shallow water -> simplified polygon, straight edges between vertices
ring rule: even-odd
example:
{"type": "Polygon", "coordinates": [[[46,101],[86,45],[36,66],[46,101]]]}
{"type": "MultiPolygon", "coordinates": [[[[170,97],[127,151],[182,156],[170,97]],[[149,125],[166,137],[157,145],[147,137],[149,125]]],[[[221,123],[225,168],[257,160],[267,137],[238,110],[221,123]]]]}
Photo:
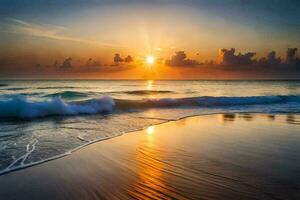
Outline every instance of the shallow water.
{"type": "Polygon", "coordinates": [[[186,116],[216,113],[247,112],[280,113],[300,113],[300,81],[295,81],[0,81],[0,174],[25,166],[70,153],[71,151],[94,141],[115,137],[127,132],[141,129],[147,126],[181,118],[186,116]]]}
{"type": "Polygon", "coordinates": [[[299,131],[300,115],[274,115],[242,113],[244,114],[231,114],[233,113],[192,117],[155,126],[151,126],[144,130],[132,133],[103,142],[96,143],[80,150],[70,156],[27,169],[4,175],[0,179],[0,195],[9,199],[19,199],[25,196],[29,199],[294,199],[299,199],[300,195],[300,164],[299,160],[300,152],[300,136],[299,131]]]}

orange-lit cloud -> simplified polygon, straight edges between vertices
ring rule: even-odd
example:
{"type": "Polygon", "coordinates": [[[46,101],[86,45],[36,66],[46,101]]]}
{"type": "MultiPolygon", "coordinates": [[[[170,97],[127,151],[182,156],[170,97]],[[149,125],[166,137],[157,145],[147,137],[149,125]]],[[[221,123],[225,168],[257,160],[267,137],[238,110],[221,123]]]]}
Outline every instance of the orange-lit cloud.
{"type": "Polygon", "coordinates": [[[156,62],[150,68],[145,62],[145,60],[134,60],[128,56],[123,58],[120,54],[116,54],[109,63],[103,63],[97,59],[91,58],[81,60],[77,58],[67,57],[61,60],[55,60],[50,64],[36,63],[29,65],[19,64],[21,65],[11,65],[12,61],[0,59],[0,69],[2,77],[29,77],[76,78],[87,78],[124,79],[266,79],[278,78],[289,79],[297,79],[300,74],[300,59],[296,56],[297,48],[289,48],[286,53],[286,58],[281,58],[276,56],[276,52],[272,51],[265,57],[257,59],[253,57],[255,53],[236,53],[234,49],[222,49],[219,63],[215,62],[207,63],[188,59],[186,54],[182,51],[177,52],[170,60],[166,59],[166,63],[162,62],[156,62]]]}

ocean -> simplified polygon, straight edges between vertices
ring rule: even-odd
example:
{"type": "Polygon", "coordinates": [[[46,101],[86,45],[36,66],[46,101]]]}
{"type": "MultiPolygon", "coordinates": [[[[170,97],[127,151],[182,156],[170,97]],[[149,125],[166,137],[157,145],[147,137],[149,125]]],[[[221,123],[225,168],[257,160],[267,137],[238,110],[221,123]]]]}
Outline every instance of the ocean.
{"type": "Polygon", "coordinates": [[[22,80],[6,81],[2,80],[0,84],[0,174],[26,167],[67,155],[86,145],[99,141],[108,139],[153,125],[190,116],[220,113],[267,113],[271,114],[300,113],[300,81],[122,81],[70,80],[66,81],[58,80],[39,81],[35,80],[22,80]]]}

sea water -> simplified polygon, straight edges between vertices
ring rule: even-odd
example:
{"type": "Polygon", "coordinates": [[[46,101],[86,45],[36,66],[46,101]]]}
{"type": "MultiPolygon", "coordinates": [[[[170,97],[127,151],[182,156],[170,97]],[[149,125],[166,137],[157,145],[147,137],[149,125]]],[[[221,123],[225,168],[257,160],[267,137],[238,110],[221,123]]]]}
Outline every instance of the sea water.
{"type": "Polygon", "coordinates": [[[66,81],[60,80],[39,81],[35,80],[15,80],[13,81],[0,81],[0,174],[32,165],[66,155],[84,146],[94,142],[112,138],[128,132],[141,129],[151,125],[179,119],[187,116],[217,113],[247,112],[272,113],[300,113],[300,81],[150,81],[124,81],[70,80],[66,81]]]}

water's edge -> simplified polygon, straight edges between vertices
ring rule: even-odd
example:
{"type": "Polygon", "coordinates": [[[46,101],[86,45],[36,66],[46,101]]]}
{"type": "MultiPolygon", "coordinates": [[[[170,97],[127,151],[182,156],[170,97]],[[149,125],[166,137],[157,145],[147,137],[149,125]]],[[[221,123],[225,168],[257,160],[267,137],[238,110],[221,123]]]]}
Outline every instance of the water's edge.
{"type": "Polygon", "coordinates": [[[26,164],[12,168],[7,168],[1,171],[0,172],[0,176],[7,174],[24,169],[45,163],[54,160],[63,158],[87,146],[103,141],[111,139],[117,137],[119,137],[126,134],[140,131],[145,130],[147,127],[152,126],[156,126],[162,124],[168,123],[173,121],[177,121],[188,118],[192,117],[203,116],[215,115],[224,114],[266,114],[264,115],[272,114],[279,115],[296,114],[300,114],[300,113],[277,113],[257,112],[214,112],[216,113],[211,113],[197,114],[181,117],[180,117],[176,119],[160,119],[165,121],[149,125],[150,126],[142,127],[142,128],[126,132],[123,132],[117,135],[110,136],[90,141],[73,149],[69,150],[64,153],[39,161],[26,164]]]}

